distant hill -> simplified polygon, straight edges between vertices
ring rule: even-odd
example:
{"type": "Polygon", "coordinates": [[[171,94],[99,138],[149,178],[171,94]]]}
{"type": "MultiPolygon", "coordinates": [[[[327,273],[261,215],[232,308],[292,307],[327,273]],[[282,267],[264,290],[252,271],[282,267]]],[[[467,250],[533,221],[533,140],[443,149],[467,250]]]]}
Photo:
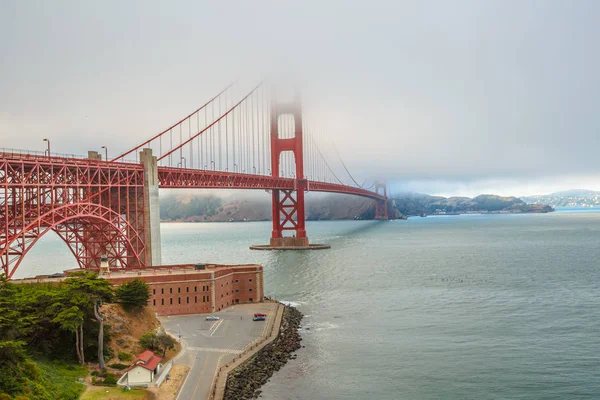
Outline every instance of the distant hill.
{"type": "Polygon", "coordinates": [[[583,189],[571,189],[573,190],[562,191],[544,195],[531,196],[521,197],[522,200],[528,203],[537,204],[548,204],[554,207],[600,207],[600,192],[583,189]]]}
{"type": "Polygon", "coordinates": [[[496,195],[483,194],[473,198],[463,197],[451,197],[447,198],[439,196],[432,196],[416,193],[408,193],[394,197],[395,208],[401,213],[408,216],[423,215],[436,215],[470,213],[543,213],[553,211],[552,207],[544,204],[528,204],[522,200],[516,197],[504,197],[496,195]]]}
{"type": "MultiPolygon", "coordinates": [[[[216,195],[173,195],[160,198],[160,216],[162,221],[189,222],[267,221],[271,219],[271,206],[269,197],[238,198],[226,200],[216,195]]],[[[388,207],[388,213],[391,219],[407,216],[472,213],[538,213],[554,211],[551,207],[541,204],[527,204],[517,197],[503,197],[495,195],[481,195],[474,198],[462,197],[452,197],[448,198],[417,193],[406,193],[395,197],[388,207]]],[[[371,200],[356,196],[332,194],[307,198],[306,205],[306,220],[331,220],[354,219],[368,220],[375,218],[375,203],[371,200]]]]}
{"type": "MultiPolygon", "coordinates": [[[[212,195],[176,195],[161,197],[160,202],[160,216],[162,221],[187,222],[216,222],[239,221],[265,221],[271,219],[271,207],[270,198],[259,199],[255,198],[243,198],[226,200],[212,195]]],[[[332,194],[328,195],[308,198],[306,202],[306,220],[372,219],[375,215],[374,201],[362,197],[332,194]]],[[[397,217],[396,213],[390,206],[389,213],[392,217],[397,217]]]]}

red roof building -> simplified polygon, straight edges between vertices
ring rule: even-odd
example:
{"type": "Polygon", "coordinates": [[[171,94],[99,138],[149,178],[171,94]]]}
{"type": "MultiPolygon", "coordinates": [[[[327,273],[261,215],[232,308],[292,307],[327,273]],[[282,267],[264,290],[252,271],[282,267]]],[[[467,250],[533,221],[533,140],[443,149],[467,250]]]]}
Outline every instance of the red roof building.
{"type": "Polygon", "coordinates": [[[126,370],[124,375],[119,380],[118,384],[125,386],[144,386],[148,387],[153,384],[156,376],[160,373],[162,366],[159,361],[163,360],[148,349],[135,358],[131,366],[126,370]]]}
{"type": "Polygon", "coordinates": [[[140,366],[153,372],[162,359],[154,354],[151,350],[145,350],[144,352],[137,356],[133,363],[127,370],[128,371],[137,366],[140,366]]]}

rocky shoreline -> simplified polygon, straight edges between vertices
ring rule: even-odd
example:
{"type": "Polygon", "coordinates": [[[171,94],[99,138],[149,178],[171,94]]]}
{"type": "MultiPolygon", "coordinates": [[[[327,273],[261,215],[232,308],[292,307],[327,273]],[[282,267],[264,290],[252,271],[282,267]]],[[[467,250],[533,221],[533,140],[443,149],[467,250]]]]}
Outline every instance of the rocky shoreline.
{"type": "Polygon", "coordinates": [[[223,399],[227,400],[250,399],[257,398],[261,392],[260,387],[267,382],[270,377],[291,359],[297,357],[292,353],[301,347],[301,338],[298,332],[303,314],[295,308],[290,306],[285,306],[282,320],[279,335],[273,342],[266,346],[248,360],[230,372],[227,379],[225,393],[223,399]]]}

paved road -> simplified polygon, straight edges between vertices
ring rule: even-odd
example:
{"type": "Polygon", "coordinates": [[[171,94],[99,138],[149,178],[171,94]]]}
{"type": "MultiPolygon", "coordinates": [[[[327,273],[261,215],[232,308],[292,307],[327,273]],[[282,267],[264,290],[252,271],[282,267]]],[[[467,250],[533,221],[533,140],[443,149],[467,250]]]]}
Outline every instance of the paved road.
{"type": "Polygon", "coordinates": [[[191,368],[180,392],[177,399],[207,399],[211,388],[212,382],[220,365],[229,362],[247,346],[267,332],[270,324],[275,317],[276,303],[259,303],[255,304],[245,304],[232,306],[220,312],[212,314],[220,317],[219,321],[206,321],[207,314],[186,315],[182,316],[160,317],[161,322],[167,331],[176,336],[181,334],[185,351],[181,357],[177,359],[176,364],[184,364],[191,368]],[[259,312],[266,313],[269,321],[261,322],[252,321],[253,314],[259,312]]]}

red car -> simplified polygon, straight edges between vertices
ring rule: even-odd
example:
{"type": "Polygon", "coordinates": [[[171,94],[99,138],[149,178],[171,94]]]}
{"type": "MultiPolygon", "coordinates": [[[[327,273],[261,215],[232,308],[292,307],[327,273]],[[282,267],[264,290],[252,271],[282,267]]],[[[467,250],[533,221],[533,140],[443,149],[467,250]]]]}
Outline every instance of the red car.
{"type": "Polygon", "coordinates": [[[262,313],[256,313],[255,312],[254,317],[261,317],[265,318],[266,316],[266,314],[262,313]]]}

